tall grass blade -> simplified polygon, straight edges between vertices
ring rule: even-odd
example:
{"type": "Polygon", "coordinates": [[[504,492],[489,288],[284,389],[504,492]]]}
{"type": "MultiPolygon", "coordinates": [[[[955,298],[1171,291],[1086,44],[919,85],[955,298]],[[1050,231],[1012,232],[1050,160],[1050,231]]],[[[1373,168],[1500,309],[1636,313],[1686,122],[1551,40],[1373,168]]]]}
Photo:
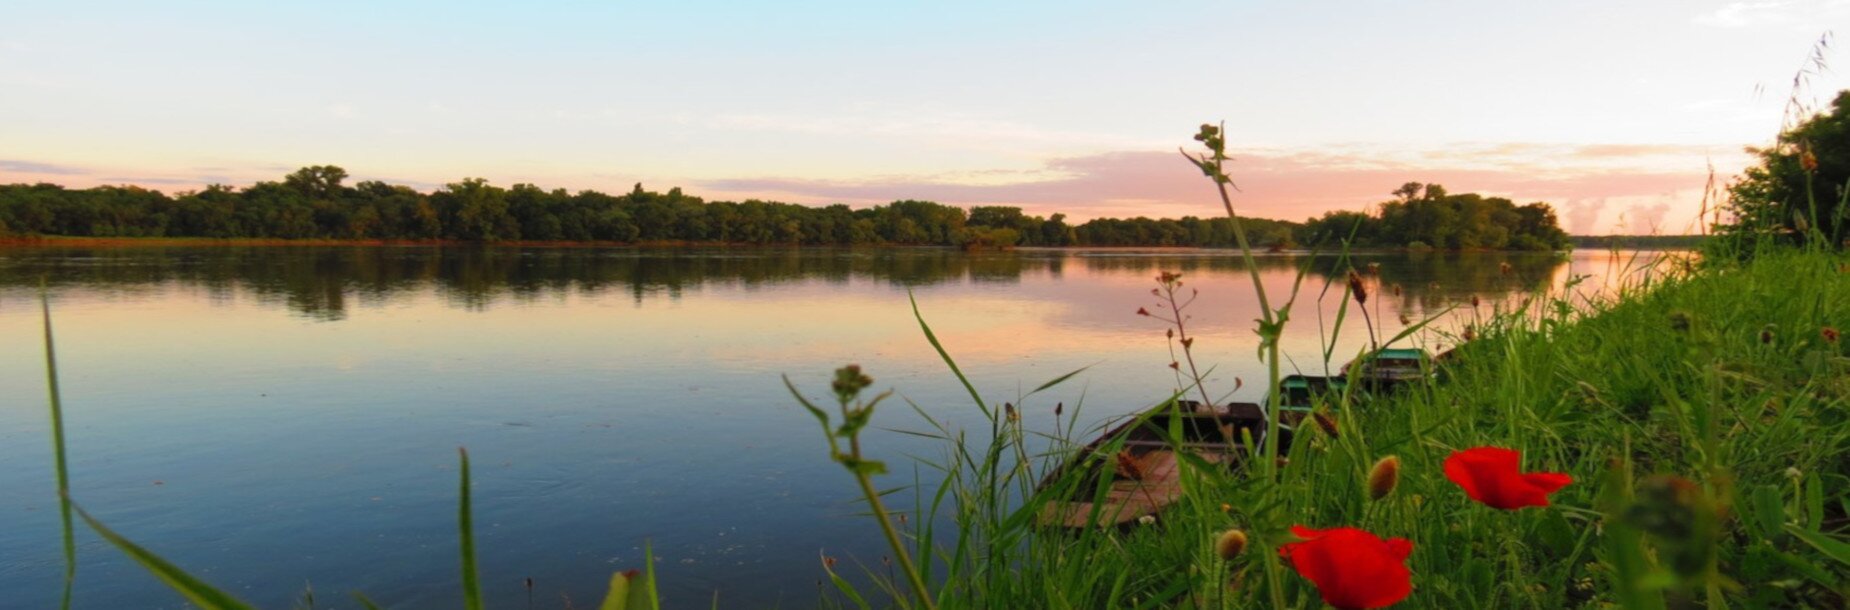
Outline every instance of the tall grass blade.
{"type": "Polygon", "coordinates": [[[69,486],[63,420],[48,296],[42,283],[40,294],[52,440],[57,491],[59,500],[64,567],[64,581],[60,609],[68,610],[71,605],[76,567],[72,507],[69,495],[69,486]]]}
{"type": "Polygon", "coordinates": [[[460,467],[459,530],[463,594],[466,610],[482,610],[481,592],[479,583],[472,529],[472,520],[469,459],[465,448],[459,447],[460,467]]]}
{"type": "Polygon", "coordinates": [[[960,369],[942,345],[922,316],[918,307],[915,296],[908,292],[908,297],[914,315],[930,344],[967,391],[977,406],[986,417],[993,417],[979,393],[960,369]]]}
{"type": "Polygon", "coordinates": [[[359,605],[366,610],[382,610],[378,604],[362,593],[356,591],[352,593],[352,596],[359,605]]]}
{"type": "Polygon", "coordinates": [[[132,542],[105,526],[80,508],[73,506],[77,514],[96,532],[108,542],[119,549],[193,604],[207,610],[223,610],[248,609],[252,607],[200,580],[160,557],[132,542]]]}
{"type": "Polygon", "coordinates": [[[44,284],[42,280],[39,284],[39,309],[44,319],[44,385],[52,397],[52,465],[57,471],[57,518],[61,521],[65,538],[65,592],[57,605],[64,610],[70,610],[70,587],[78,578],[78,544],[70,526],[70,474],[65,468],[65,406],[57,395],[57,355],[52,348],[52,299],[44,293],[44,284]]]}

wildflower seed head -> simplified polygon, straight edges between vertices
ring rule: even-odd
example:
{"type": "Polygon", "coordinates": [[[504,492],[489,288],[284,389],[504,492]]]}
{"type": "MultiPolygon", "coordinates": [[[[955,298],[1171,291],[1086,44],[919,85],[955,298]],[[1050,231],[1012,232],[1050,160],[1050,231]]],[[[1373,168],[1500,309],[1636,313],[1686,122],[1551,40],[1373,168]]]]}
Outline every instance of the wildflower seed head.
{"type": "Polygon", "coordinates": [[[1403,325],[1410,325],[1412,321],[1408,315],[1402,312],[1399,316],[1400,323],[1403,325]]]}
{"type": "Polygon", "coordinates": [[[1369,262],[1365,268],[1369,276],[1378,276],[1381,268],[1379,262],[1369,262]]]}
{"type": "Polygon", "coordinates": [[[1357,304],[1365,304],[1368,296],[1366,287],[1361,275],[1352,269],[1347,273],[1347,282],[1357,304]]]}
{"type": "Polygon", "coordinates": [[[1508,276],[1513,274],[1513,267],[1507,262],[1499,262],[1499,271],[1501,275],[1508,276]]]}
{"type": "Polygon", "coordinates": [[[1802,169],[1808,173],[1817,171],[1818,167],[1818,161],[1814,153],[1808,148],[1802,151],[1799,158],[1802,169]]]}
{"type": "Polygon", "coordinates": [[[1821,335],[1824,340],[1830,343],[1835,343],[1839,341],[1840,337],[1840,332],[1834,327],[1827,326],[1820,329],[1821,335]]]}
{"type": "Polygon", "coordinates": [[[1220,509],[1222,513],[1230,512],[1232,508],[1232,504],[1227,503],[1220,504],[1220,509]]]}
{"type": "Polygon", "coordinates": [[[864,374],[859,366],[855,364],[851,364],[838,369],[835,373],[835,378],[831,385],[832,389],[843,402],[849,402],[864,389],[872,385],[873,381],[870,377],[864,374]]]}
{"type": "Polygon", "coordinates": [[[1680,332],[1688,332],[1691,327],[1691,316],[1686,312],[1680,310],[1671,312],[1669,316],[1670,327],[1674,330],[1680,332]]]}
{"type": "Polygon", "coordinates": [[[1400,461],[1397,456],[1391,455],[1381,459],[1374,464],[1369,473],[1367,484],[1368,493],[1371,500],[1381,500],[1390,494],[1398,485],[1400,468],[1400,461]]]}
{"type": "Polygon", "coordinates": [[[1760,344],[1771,344],[1776,337],[1775,333],[1776,325],[1769,323],[1760,330],[1758,336],[1760,344]]]}
{"type": "Polygon", "coordinates": [[[1146,526],[1151,525],[1155,523],[1157,519],[1154,515],[1144,515],[1138,518],[1138,524],[1146,526]]]}
{"type": "Polygon", "coordinates": [[[1220,534],[1215,545],[1217,555],[1223,560],[1232,561],[1243,553],[1248,543],[1248,537],[1244,532],[1238,529],[1230,529],[1220,534]]]}
{"type": "Polygon", "coordinates": [[[1141,307],[1140,306],[1136,312],[1136,315],[1145,316],[1147,317],[1151,315],[1146,308],[1141,307]]]}
{"type": "Polygon", "coordinates": [[[1481,300],[1479,296],[1475,294],[1471,296],[1470,301],[1472,307],[1477,308],[1481,306],[1481,300]]]}
{"type": "Polygon", "coordinates": [[[1402,287],[1397,283],[1391,284],[1390,289],[1392,294],[1397,297],[1402,295],[1402,287]]]}

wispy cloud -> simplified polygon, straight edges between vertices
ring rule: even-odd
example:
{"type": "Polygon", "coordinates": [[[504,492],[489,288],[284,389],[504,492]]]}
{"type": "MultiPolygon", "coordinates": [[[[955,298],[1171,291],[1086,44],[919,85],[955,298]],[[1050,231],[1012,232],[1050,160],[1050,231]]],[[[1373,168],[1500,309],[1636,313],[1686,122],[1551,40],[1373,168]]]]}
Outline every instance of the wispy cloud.
{"type": "Polygon", "coordinates": [[[1732,2],[1717,9],[1699,14],[1694,19],[1695,23],[1714,27],[1733,28],[1797,25],[1811,26],[1823,23],[1850,13],[1850,1],[1842,0],[1760,0],[1754,1],[1732,2]]]}
{"type": "Polygon", "coordinates": [[[88,171],[77,167],[21,160],[0,159],[0,171],[50,175],[72,176],[89,174],[88,171]]]}
{"type": "MultiPolygon", "coordinates": [[[[1701,189],[1706,177],[1702,156],[1686,157],[1685,170],[1612,169],[1589,163],[1560,163],[1546,172],[1531,171],[1529,162],[1510,168],[1480,167],[1384,160],[1364,155],[1275,151],[1238,157],[1230,169],[1241,190],[1235,201],[1244,212],[1266,217],[1298,219],[1337,209],[1361,209],[1390,197],[1389,193],[1405,182],[1440,183],[1455,192],[1478,192],[1509,197],[1518,201],[1587,202],[1616,198],[1659,198],[1701,189]]],[[[699,184],[702,188],[735,194],[815,202],[879,203],[900,198],[921,198],[962,205],[989,204],[1017,205],[1038,213],[1065,212],[1076,217],[1209,215],[1219,208],[1214,192],[1195,169],[1172,152],[1128,151],[1049,160],[1040,171],[1021,172],[1022,179],[975,184],[924,177],[887,177],[857,180],[821,180],[769,178],[710,180],[699,184]]],[[[1674,149],[1646,145],[1574,146],[1570,158],[1587,159],[1670,154],[1674,149]]],[[[1584,224],[1591,229],[1605,205],[1580,204],[1588,212],[1584,224]]]]}

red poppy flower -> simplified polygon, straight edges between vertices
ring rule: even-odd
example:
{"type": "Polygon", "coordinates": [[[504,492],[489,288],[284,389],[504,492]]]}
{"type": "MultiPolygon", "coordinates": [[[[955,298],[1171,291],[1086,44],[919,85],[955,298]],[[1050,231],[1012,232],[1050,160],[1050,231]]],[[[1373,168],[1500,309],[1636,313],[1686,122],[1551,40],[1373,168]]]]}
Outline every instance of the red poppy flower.
{"type": "Polygon", "coordinates": [[[1494,508],[1512,510],[1528,506],[1549,506],[1549,501],[1547,496],[1573,482],[1569,475],[1561,473],[1521,473],[1520,468],[1520,453],[1509,449],[1494,447],[1478,447],[1454,453],[1446,459],[1443,466],[1446,477],[1461,487],[1470,498],[1494,508]]]}
{"type": "Polygon", "coordinates": [[[1339,609],[1354,610],[1388,607],[1406,598],[1412,592],[1411,573],[1404,563],[1414,547],[1411,542],[1403,538],[1384,540],[1372,533],[1360,529],[1343,527],[1320,530],[1295,525],[1290,531],[1305,541],[1281,545],[1280,552],[1298,573],[1315,584],[1324,602],[1339,609]]]}

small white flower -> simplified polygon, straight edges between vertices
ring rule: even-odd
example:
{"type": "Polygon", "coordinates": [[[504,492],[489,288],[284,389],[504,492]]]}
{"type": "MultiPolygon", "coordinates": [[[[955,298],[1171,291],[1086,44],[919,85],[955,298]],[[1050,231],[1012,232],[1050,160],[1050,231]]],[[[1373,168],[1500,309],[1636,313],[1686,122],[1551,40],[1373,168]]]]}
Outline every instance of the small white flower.
{"type": "Polygon", "coordinates": [[[1146,515],[1139,517],[1138,522],[1142,525],[1150,525],[1156,523],[1156,517],[1153,515],[1146,515]]]}

